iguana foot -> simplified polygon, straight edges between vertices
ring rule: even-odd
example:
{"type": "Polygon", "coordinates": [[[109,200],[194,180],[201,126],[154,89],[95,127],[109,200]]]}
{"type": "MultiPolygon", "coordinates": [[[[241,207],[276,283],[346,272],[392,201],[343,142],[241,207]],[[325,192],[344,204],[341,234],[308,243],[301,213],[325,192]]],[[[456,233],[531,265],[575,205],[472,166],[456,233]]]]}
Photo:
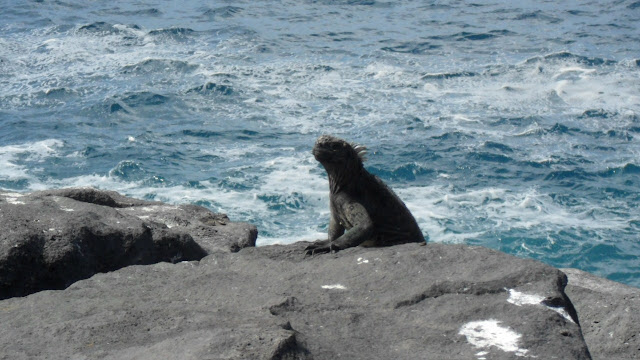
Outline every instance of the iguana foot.
{"type": "Polygon", "coordinates": [[[333,244],[328,240],[319,240],[310,245],[305,248],[305,256],[314,256],[315,254],[319,254],[332,252],[336,252],[341,249],[333,244]]]}

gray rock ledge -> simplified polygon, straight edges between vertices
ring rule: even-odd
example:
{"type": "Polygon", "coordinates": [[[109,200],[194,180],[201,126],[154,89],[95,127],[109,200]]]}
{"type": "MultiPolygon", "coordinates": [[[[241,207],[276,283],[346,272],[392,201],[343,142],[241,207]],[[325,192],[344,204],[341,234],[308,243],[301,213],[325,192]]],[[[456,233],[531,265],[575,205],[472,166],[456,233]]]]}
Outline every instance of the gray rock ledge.
{"type": "Polygon", "coordinates": [[[577,269],[561,269],[568,275],[569,283],[565,290],[578,312],[584,337],[594,359],[640,359],[640,289],[605,279],[577,269]]]}
{"type": "Polygon", "coordinates": [[[196,206],[176,206],[127,198],[116,193],[86,189],[66,189],[28,194],[0,193],[0,225],[5,230],[0,237],[0,278],[4,284],[34,283],[35,272],[15,271],[7,276],[1,263],[14,256],[9,241],[18,241],[19,254],[37,268],[51,258],[63,269],[70,264],[118,264],[115,268],[80,266],[63,274],[92,268],[80,277],[63,278],[72,285],[63,290],[48,290],[0,301],[0,359],[439,359],[591,359],[584,337],[601,353],[631,359],[637,338],[630,335],[637,328],[622,319],[637,303],[635,288],[611,291],[608,282],[569,270],[571,295],[578,311],[564,292],[568,277],[560,270],[533,260],[525,260],[481,247],[435,244],[409,244],[383,248],[352,248],[340,252],[304,258],[303,249],[308,243],[254,247],[257,231],[252,225],[231,222],[224,216],[196,206]],[[607,306],[615,306],[623,315],[589,313],[590,305],[609,294],[607,306]],[[629,336],[624,347],[615,341],[612,348],[604,346],[610,327],[618,325],[613,335],[629,336]],[[596,332],[580,328],[595,321],[602,327],[596,332]],[[72,255],[58,255],[58,247],[69,250],[72,255]],[[21,244],[34,240],[38,246],[21,244]],[[597,285],[584,285],[587,278],[597,285]],[[92,234],[79,240],[78,234],[92,234]],[[76,260],[81,255],[91,260],[76,260]]]}
{"type": "Polygon", "coordinates": [[[0,299],[16,296],[23,296],[37,291],[49,289],[63,289],[78,280],[88,278],[96,273],[112,271],[129,265],[197,260],[214,250],[237,251],[244,246],[254,246],[257,233],[255,226],[243,223],[231,223],[225,215],[212,213],[204,208],[190,205],[172,206],[166,204],[127,198],[115,192],[85,188],[44,191],[27,194],[0,192],[0,284],[0,299]]]}

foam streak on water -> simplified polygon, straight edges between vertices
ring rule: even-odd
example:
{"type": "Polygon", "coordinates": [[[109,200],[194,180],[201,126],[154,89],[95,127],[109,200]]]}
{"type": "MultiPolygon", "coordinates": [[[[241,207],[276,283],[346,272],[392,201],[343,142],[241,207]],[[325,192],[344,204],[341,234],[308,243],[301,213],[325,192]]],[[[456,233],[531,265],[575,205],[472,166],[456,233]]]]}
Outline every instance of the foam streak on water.
{"type": "Polygon", "coordinates": [[[55,187],[92,186],[171,203],[196,203],[258,225],[260,244],[321,238],[327,232],[328,192],[326,174],[309,153],[316,136],[327,132],[369,146],[368,169],[390,184],[407,203],[430,241],[478,244],[559,266],[576,267],[640,287],[638,231],[640,227],[640,49],[638,1],[621,1],[605,5],[584,1],[562,3],[463,1],[450,3],[414,1],[240,1],[219,3],[156,1],[85,2],[76,0],[18,2],[0,0],[0,185],[2,189],[21,192],[55,187]]]}

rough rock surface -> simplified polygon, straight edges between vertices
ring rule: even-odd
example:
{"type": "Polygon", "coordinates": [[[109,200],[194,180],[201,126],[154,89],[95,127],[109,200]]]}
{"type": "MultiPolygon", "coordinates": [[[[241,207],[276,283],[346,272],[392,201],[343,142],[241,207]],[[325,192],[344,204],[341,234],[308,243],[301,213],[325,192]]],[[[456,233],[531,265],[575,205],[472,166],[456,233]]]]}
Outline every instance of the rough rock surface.
{"type": "Polygon", "coordinates": [[[242,222],[231,222],[225,214],[213,213],[204,207],[193,205],[183,205],[173,206],[161,203],[152,203],[148,205],[120,209],[121,213],[135,216],[146,221],[163,224],[169,228],[190,234],[197,243],[209,253],[216,251],[236,252],[245,247],[255,247],[258,232],[254,225],[242,222]]]}
{"type": "Polygon", "coordinates": [[[176,206],[128,198],[113,192],[87,189],[67,189],[36,192],[30,194],[0,193],[0,291],[0,299],[15,296],[22,296],[45,289],[63,289],[78,280],[87,278],[96,273],[111,271],[133,264],[150,264],[162,261],[175,262],[186,260],[198,260],[214,249],[230,251],[236,251],[242,247],[254,245],[257,232],[254,226],[242,223],[230,223],[225,215],[214,214],[204,208],[190,205],[176,206]]]}
{"type": "Polygon", "coordinates": [[[562,269],[567,275],[569,280],[566,291],[575,307],[580,319],[583,335],[594,359],[640,359],[640,289],[604,279],[577,269],[562,269]]]}
{"type": "Polygon", "coordinates": [[[199,261],[132,266],[79,281],[62,291],[45,291],[21,298],[0,301],[0,359],[405,359],[511,359],[533,357],[540,359],[590,359],[571,305],[562,291],[567,277],[559,270],[535,261],[521,259],[481,247],[434,244],[424,246],[409,244],[383,248],[350,248],[337,253],[304,258],[303,250],[308,243],[243,248],[237,253],[216,251],[199,261]]]}
{"type": "Polygon", "coordinates": [[[128,198],[113,192],[84,189],[63,189],[28,194],[0,193],[0,296],[18,296],[47,287],[63,288],[81,278],[66,289],[0,300],[0,359],[414,359],[589,359],[626,359],[640,358],[640,290],[572,269],[564,269],[570,283],[561,271],[531,260],[524,260],[480,247],[433,244],[425,246],[411,244],[382,248],[352,248],[337,253],[304,258],[303,250],[308,243],[254,248],[257,231],[251,224],[230,222],[226,217],[197,206],[176,206],[128,198]]]}

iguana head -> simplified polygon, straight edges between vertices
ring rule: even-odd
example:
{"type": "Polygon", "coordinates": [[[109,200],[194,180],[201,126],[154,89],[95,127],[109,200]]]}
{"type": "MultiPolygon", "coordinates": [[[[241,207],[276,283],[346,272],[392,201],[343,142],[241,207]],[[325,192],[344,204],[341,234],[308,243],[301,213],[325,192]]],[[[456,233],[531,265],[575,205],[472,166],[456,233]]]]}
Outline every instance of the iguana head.
{"type": "Polygon", "coordinates": [[[361,167],[365,159],[366,147],[359,145],[353,145],[341,139],[328,135],[322,135],[317,140],[312,151],[314,156],[325,168],[329,172],[338,169],[351,169],[361,167]]]}

